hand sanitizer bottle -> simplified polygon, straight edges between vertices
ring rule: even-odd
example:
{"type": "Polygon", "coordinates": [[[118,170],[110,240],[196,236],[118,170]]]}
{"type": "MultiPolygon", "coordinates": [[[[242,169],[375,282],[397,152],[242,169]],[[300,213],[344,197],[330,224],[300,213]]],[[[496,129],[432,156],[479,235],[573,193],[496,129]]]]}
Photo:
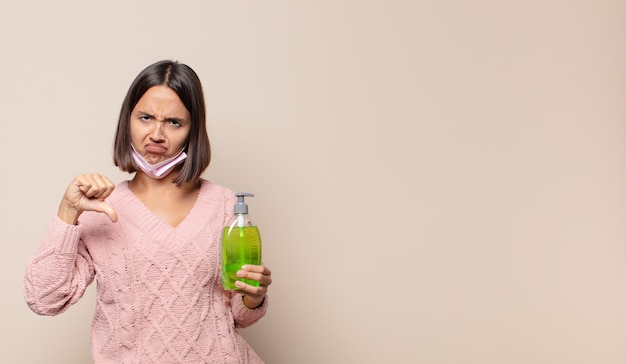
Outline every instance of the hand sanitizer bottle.
{"type": "Polygon", "coordinates": [[[253,197],[255,194],[247,193],[236,193],[237,201],[234,207],[235,216],[231,223],[224,228],[222,239],[222,255],[221,259],[222,271],[222,283],[225,290],[236,290],[235,281],[240,280],[253,286],[258,286],[259,282],[257,281],[239,278],[236,274],[241,267],[246,264],[261,265],[261,254],[262,250],[261,241],[261,237],[257,226],[250,218],[248,214],[248,205],[244,202],[245,197],[253,197]]]}

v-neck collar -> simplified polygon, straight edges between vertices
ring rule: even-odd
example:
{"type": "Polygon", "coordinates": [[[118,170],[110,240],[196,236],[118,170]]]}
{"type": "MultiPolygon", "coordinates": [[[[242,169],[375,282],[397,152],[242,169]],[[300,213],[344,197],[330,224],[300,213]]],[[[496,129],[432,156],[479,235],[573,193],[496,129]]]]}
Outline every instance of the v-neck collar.
{"type": "Polygon", "coordinates": [[[121,194],[120,204],[123,204],[128,212],[128,217],[129,222],[137,225],[148,235],[155,241],[173,243],[180,240],[187,241],[200,232],[211,219],[210,216],[216,212],[217,201],[211,191],[215,185],[206,180],[201,180],[200,189],[193,206],[184,219],[176,226],[172,226],[154,213],[131,191],[128,185],[128,181],[123,182],[116,188],[121,194]],[[208,216],[205,211],[212,211],[208,216]]]}

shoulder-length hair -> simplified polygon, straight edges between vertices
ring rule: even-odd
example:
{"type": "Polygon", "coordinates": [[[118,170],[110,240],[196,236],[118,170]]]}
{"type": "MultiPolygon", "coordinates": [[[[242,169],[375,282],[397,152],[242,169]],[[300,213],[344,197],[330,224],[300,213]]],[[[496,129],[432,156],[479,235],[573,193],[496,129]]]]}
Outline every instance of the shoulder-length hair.
{"type": "Polygon", "coordinates": [[[174,182],[178,185],[189,182],[197,181],[210,162],[211,156],[210,145],[206,127],[206,111],[204,97],[201,83],[195,71],[186,65],[175,61],[163,60],[149,66],[140,72],[131,85],[126,95],[121,108],[114,145],[114,163],[123,171],[131,173],[137,171],[131,152],[130,120],[132,111],[140,99],[153,86],[167,86],[177,94],[189,113],[191,120],[190,129],[186,145],[187,158],[183,162],[180,173],[174,182]]]}

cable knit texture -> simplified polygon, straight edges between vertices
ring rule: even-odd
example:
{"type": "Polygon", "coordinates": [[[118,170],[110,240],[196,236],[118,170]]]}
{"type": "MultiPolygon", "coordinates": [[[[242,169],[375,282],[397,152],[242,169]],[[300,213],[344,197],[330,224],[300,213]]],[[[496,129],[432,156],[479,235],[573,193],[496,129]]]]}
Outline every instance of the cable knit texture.
{"type": "Polygon", "coordinates": [[[38,251],[28,262],[24,283],[24,294],[28,305],[35,312],[42,315],[56,315],[66,310],[82,297],[88,285],[97,279],[96,309],[92,324],[91,350],[94,363],[264,363],[236,330],[252,324],[266,314],[267,298],[260,308],[252,310],[244,307],[240,293],[222,290],[219,252],[222,227],[232,218],[235,199],[233,191],[202,179],[201,187],[196,203],[184,221],[174,228],[156,216],[129,190],[127,182],[121,182],[106,201],[118,212],[118,223],[113,223],[103,213],[87,212],[82,214],[78,225],[69,225],[55,217],[48,227],[38,251]]]}

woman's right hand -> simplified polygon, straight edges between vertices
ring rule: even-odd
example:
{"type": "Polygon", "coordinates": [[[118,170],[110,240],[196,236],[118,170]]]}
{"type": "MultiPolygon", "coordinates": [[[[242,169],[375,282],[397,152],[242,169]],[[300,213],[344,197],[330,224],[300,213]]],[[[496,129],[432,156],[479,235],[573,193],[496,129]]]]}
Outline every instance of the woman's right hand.
{"type": "Polygon", "coordinates": [[[105,201],[115,188],[115,184],[106,177],[96,173],[84,174],[76,175],[66,190],[59,207],[58,216],[59,218],[69,224],[76,224],[80,215],[85,211],[95,211],[104,213],[110,218],[112,222],[116,222],[118,217],[116,211],[109,205],[105,201]]]}

